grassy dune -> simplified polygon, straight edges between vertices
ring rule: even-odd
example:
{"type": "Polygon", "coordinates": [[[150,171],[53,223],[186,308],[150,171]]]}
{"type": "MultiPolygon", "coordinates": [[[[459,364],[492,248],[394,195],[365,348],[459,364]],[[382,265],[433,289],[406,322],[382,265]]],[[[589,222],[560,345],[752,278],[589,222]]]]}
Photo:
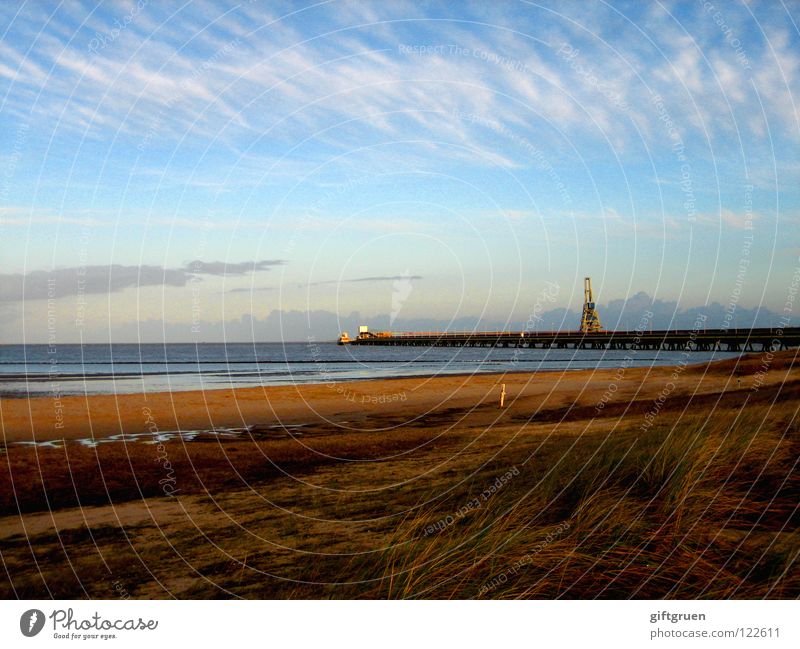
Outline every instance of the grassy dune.
{"type": "MultiPolygon", "coordinates": [[[[479,507],[450,510],[440,505],[406,519],[392,538],[392,547],[380,559],[357,562],[352,571],[370,579],[381,569],[384,575],[371,594],[377,597],[610,598],[645,597],[779,598],[800,596],[798,513],[800,479],[796,470],[800,449],[797,421],[790,422],[793,413],[759,408],[740,415],[724,410],[709,418],[706,412],[663,423],[643,434],[636,430],[615,433],[612,437],[599,434],[568,440],[555,438],[546,442],[510,482],[486,500],[478,494],[479,507]]],[[[468,487],[453,494],[450,503],[470,502],[480,490],[468,487]]],[[[488,466],[475,481],[487,485],[506,466],[488,466]]]]}

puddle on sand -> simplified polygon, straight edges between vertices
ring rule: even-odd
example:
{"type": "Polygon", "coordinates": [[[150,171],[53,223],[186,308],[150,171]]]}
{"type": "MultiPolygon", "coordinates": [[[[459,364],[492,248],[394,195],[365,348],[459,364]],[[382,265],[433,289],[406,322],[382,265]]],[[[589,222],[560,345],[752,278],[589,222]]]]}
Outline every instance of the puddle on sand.
{"type": "Polygon", "coordinates": [[[26,441],[12,442],[11,445],[30,446],[35,446],[45,448],[61,448],[63,440],[52,440],[39,442],[31,441],[26,441]]]}
{"type": "Polygon", "coordinates": [[[274,438],[297,437],[302,436],[302,432],[298,429],[306,427],[307,424],[280,424],[265,426],[256,426],[252,425],[239,428],[225,428],[133,433],[125,433],[99,438],[80,438],[72,440],[22,441],[12,442],[4,446],[0,446],[0,453],[6,452],[8,446],[28,446],[40,448],[62,448],[66,442],[91,448],[95,448],[102,444],[115,443],[127,443],[156,444],[176,440],[188,442],[218,439],[240,439],[248,436],[260,438],[274,438]],[[277,434],[273,431],[284,431],[285,435],[277,434]]]}

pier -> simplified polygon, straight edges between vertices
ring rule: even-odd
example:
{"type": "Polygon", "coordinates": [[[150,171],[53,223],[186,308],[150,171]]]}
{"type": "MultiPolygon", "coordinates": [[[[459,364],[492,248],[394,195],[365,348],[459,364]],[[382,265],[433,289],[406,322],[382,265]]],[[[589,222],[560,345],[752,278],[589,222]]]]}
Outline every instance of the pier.
{"type": "Polygon", "coordinates": [[[444,347],[504,347],[542,349],[587,349],[712,351],[743,352],[776,351],[800,346],[800,327],[787,328],[719,329],[701,330],[617,331],[573,331],[515,332],[509,331],[487,332],[410,332],[402,333],[361,331],[357,338],[349,339],[346,344],[360,345],[444,347]]]}
{"type": "Polygon", "coordinates": [[[584,279],[584,302],[579,331],[505,331],[483,332],[473,331],[451,332],[370,332],[367,326],[360,326],[358,336],[351,339],[346,331],[338,339],[339,344],[394,346],[451,347],[504,347],[542,349],[589,349],[638,350],[752,352],[777,351],[800,346],[800,327],[696,329],[612,331],[603,330],[595,303],[590,276],[584,279]]]}

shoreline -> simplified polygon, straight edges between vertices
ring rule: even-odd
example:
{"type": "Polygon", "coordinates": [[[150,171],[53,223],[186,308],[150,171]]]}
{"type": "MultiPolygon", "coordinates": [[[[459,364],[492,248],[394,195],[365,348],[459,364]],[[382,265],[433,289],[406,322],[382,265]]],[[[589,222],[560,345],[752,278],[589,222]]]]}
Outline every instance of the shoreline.
{"type": "MultiPolygon", "coordinates": [[[[302,424],[380,429],[382,419],[404,420],[444,409],[485,407],[499,398],[500,384],[507,384],[509,412],[523,405],[536,411],[566,404],[583,407],[598,403],[613,380],[615,399],[654,396],[663,388],[655,379],[673,374],[679,368],[681,377],[674,382],[676,391],[710,391],[718,388],[721,381],[742,366],[754,372],[763,354],[745,354],[724,360],[681,365],[633,366],[626,368],[527,370],[433,375],[427,374],[379,379],[352,379],[314,383],[172,391],[76,395],[51,394],[15,397],[0,396],[0,418],[5,442],[93,438],[142,433],[154,429],[170,431],[302,424]]],[[[773,370],[790,363],[798,351],[774,353],[773,370]]],[[[784,378],[781,372],[772,371],[770,382],[784,378]]]]}
{"type": "MultiPolygon", "coordinates": [[[[49,390],[31,395],[20,388],[4,391],[4,383],[29,383],[38,385],[62,381],[73,384],[78,384],[102,381],[130,380],[161,377],[204,377],[209,379],[259,377],[259,371],[249,371],[241,373],[209,373],[205,375],[190,371],[164,372],[154,372],[87,374],[0,374],[0,399],[38,398],[52,396],[49,390]]],[[[513,374],[529,374],[559,372],[604,371],[619,369],[622,365],[613,363],[626,359],[607,359],[608,365],[593,368],[579,367],[541,367],[537,369],[494,369],[470,371],[461,369],[450,372],[425,371],[392,376],[367,378],[346,376],[336,378],[335,383],[342,383],[444,377],[458,377],[480,375],[513,374]]],[[[321,377],[314,377],[308,381],[300,381],[287,378],[259,385],[249,385],[199,388],[193,387],[147,391],[138,390],[129,392],[91,391],[70,392],[67,396],[87,397],[112,394],[123,395],[171,393],[202,391],[255,389],[301,385],[326,385],[332,382],[321,377]]],[[[714,354],[729,354],[730,358],[712,360],[702,359],[685,364],[689,367],[732,359],[747,355],[742,352],[718,351],[714,354]]],[[[632,368],[658,367],[662,368],[675,367],[667,363],[646,365],[642,363],[658,360],[657,357],[643,357],[635,359],[636,364],[626,366],[632,368]]],[[[422,363],[447,365],[450,360],[409,360],[402,363],[422,363]]],[[[564,363],[564,359],[536,359],[537,364],[564,363]]],[[[578,359],[580,363],[603,361],[603,356],[578,359]]],[[[333,360],[324,364],[347,364],[353,362],[333,360]]],[[[298,364],[316,364],[316,361],[291,361],[298,364]]],[[[358,362],[371,363],[388,362],[367,360],[358,362]]],[[[278,361],[269,361],[270,364],[286,364],[278,361]]],[[[508,361],[499,360],[492,363],[502,364],[508,361]]],[[[237,364],[251,364],[251,361],[242,361],[237,364]]],[[[288,373],[286,377],[293,377],[293,373],[288,373]]],[[[478,364],[486,361],[474,361],[478,364]]]]}

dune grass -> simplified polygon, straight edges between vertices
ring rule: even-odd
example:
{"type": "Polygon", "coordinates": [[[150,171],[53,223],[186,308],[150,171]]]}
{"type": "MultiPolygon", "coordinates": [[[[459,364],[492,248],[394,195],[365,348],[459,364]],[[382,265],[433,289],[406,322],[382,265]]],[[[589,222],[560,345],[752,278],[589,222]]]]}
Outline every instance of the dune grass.
{"type": "Polygon", "coordinates": [[[792,413],[775,407],[748,410],[745,415],[723,410],[710,417],[703,413],[661,422],[646,431],[636,429],[583,437],[577,446],[574,439],[552,438],[527,461],[514,465],[518,474],[485,500],[480,491],[511,468],[506,464],[489,465],[468,486],[445,501],[406,518],[391,537],[390,548],[379,557],[355,561],[348,568],[349,577],[364,580],[350,595],[398,598],[510,598],[797,597],[800,593],[798,514],[800,494],[798,425],[792,413]]]}

